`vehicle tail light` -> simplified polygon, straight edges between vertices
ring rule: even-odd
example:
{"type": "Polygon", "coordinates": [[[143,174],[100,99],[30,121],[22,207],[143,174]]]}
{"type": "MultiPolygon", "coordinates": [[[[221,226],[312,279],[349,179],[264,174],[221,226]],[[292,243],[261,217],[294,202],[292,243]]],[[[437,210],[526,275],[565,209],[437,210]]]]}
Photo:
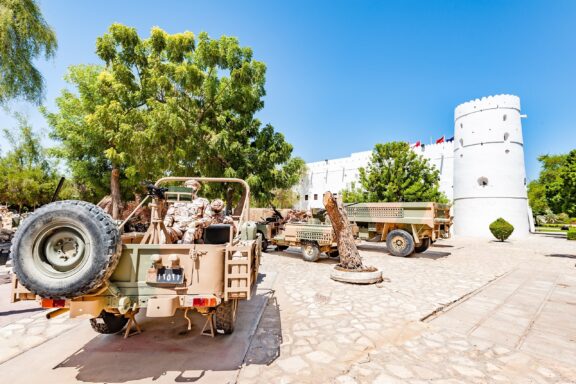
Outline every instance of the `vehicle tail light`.
{"type": "Polygon", "coordinates": [[[62,308],[66,306],[66,300],[64,299],[50,299],[44,298],[41,300],[41,304],[42,308],[62,308]]]}
{"type": "Polygon", "coordinates": [[[193,301],[193,306],[196,307],[213,307],[217,305],[216,300],[216,298],[194,298],[193,301]]]}

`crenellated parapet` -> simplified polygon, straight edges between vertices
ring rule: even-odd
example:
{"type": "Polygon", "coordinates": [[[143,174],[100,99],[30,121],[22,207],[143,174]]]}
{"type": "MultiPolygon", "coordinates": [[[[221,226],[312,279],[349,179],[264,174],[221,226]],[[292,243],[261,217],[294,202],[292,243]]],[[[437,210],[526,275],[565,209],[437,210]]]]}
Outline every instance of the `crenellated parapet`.
{"type": "Polygon", "coordinates": [[[464,116],[477,112],[493,109],[514,109],[519,112],[521,108],[519,96],[504,94],[500,95],[496,95],[484,97],[480,99],[477,99],[466,102],[459,105],[455,108],[454,117],[455,121],[464,116]]]}

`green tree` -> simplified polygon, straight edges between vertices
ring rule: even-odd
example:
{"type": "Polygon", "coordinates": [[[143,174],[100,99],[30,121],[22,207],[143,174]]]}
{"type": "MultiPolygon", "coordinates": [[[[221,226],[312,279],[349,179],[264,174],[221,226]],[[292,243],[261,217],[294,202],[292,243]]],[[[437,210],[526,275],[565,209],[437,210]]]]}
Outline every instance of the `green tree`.
{"type": "Polygon", "coordinates": [[[378,202],[395,202],[400,201],[407,202],[428,201],[447,202],[446,198],[439,189],[439,171],[425,159],[411,150],[409,144],[404,142],[392,142],[384,144],[376,144],[369,164],[366,169],[360,167],[360,182],[365,193],[357,190],[344,192],[344,201],[349,202],[353,199],[363,197],[363,201],[378,202]]]}
{"type": "MultiPolygon", "coordinates": [[[[240,46],[235,38],[225,37],[213,41],[206,33],[200,33],[197,39],[190,31],[171,35],[158,28],[153,28],[149,38],[141,39],[134,28],[113,23],[108,32],[97,40],[96,53],[105,63],[105,67],[82,66],[70,68],[68,80],[76,89],[76,94],[65,90],[57,100],[58,111],[54,113],[45,112],[56,138],[61,141],[60,154],[69,160],[74,174],[82,174],[86,184],[91,175],[100,181],[94,185],[95,192],[101,186],[102,176],[108,177],[113,203],[113,216],[117,218],[121,197],[121,182],[125,192],[135,188],[140,181],[166,175],[192,175],[238,177],[247,179],[257,200],[270,199],[272,189],[287,188],[298,181],[298,174],[304,163],[301,159],[291,158],[292,146],[270,125],[263,126],[253,115],[263,107],[265,64],[252,58],[252,49],[240,46]]],[[[235,190],[229,188],[228,197],[234,196],[235,190]]]]}
{"type": "Polygon", "coordinates": [[[0,103],[5,103],[8,99],[21,98],[31,102],[40,103],[43,95],[43,79],[40,73],[34,65],[34,60],[43,55],[47,59],[54,56],[57,46],[55,33],[45,21],[35,0],[0,0],[0,68],[2,75],[0,79],[0,103]]]}
{"type": "MultiPolygon", "coordinates": [[[[0,191],[0,201],[12,205],[16,205],[21,211],[23,207],[34,208],[50,201],[59,179],[56,173],[57,165],[49,158],[41,144],[38,136],[22,115],[15,115],[19,125],[17,130],[18,134],[13,134],[5,128],[4,133],[10,145],[11,149],[0,160],[0,183],[3,187],[0,191]]],[[[66,192],[69,196],[74,193],[69,187],[66,192]]]]}
{"type": "Polygon", "coordinates": [[[562,212],[566,213],[572,217],[576,217],[576,149],[569,152],[564,163],[559,171],[559,177],[562,182],[561,187],[559,190],[559,199],[561,203],[562,212]]]}
{"type": "Polygon", "coordinates": [[[532,180],[528,185],[528,197],[530,206],[534,215],[544,215],[548,213],[550,209],[547,202],[546,195],[546,187],[538,180],[532,180]]]}
{"type": "Polygon", "coordinates": [[[358,203],[369,202],[369,196],[368,192],[359,187],[356,186],[356,183],[352,182],[349,187],[341,191],[342,199],[344,203],[358,203]]]}
{"type": "Polygon", "coordinates": [[[538,180],[540,184],[544,186],[547,203],[550,209],[555,213],[561,213],[563,209],[562,191],[563,187],[563,181],[560,173],[561,169],[566,161],[567,155],[541,155],[538,159],[541,163],[541,171],[538,180]]]}
{"type": "Polygon", "coordinates": [[[51,137],[60,141],[60,145],[52,149],[52,153],[61,158],[65,159],[78,189],[81,199],[95,202],[109,193],[111,168],[110,162],[105,154],[108,144],[106,133],[94,126],[88,118],[94,114],[98,106],[104,104],[104,99],[100,92],[98,78],[104,68],[94,65],[70,66],[64,79],[76,89],[76,94],[64,88],[56,101],[58,113],[49,113],[46,108],[40,108],[52,128],[51,137]]]}

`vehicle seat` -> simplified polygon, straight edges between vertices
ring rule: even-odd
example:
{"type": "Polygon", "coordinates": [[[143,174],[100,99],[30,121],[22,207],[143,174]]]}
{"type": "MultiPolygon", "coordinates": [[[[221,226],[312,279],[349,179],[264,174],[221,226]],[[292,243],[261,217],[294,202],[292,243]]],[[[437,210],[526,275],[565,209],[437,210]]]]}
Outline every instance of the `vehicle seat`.
{"type": "Polygon", "coordinates": [[[229,224],[212,224],[203,230],[203,236],[204,244],[224,244],[228,242],[230,238],[230,231],[232,230],[232,226],[229,224]]]}

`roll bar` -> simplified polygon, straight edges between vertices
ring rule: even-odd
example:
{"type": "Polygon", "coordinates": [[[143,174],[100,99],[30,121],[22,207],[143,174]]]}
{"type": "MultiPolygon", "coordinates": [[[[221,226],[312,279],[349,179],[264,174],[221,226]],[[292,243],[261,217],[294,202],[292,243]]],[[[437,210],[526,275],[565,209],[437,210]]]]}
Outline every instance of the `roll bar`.
{"type": "Polygon", "coordinates": [[[196,180],[202,182],[216,182],[225,183],[229,182],[241,184],[244,188],[246,196],[238,224],[238,228],[241,228],[242,224],[249,219],[250,199],[250,188],[248,184],[245,180],[236,178],[229,178],[207,177],[163,177],[156,181],[155,186],[157,187],[163,184],[170,182],[184,182],[190,180],[196,180]]]}

